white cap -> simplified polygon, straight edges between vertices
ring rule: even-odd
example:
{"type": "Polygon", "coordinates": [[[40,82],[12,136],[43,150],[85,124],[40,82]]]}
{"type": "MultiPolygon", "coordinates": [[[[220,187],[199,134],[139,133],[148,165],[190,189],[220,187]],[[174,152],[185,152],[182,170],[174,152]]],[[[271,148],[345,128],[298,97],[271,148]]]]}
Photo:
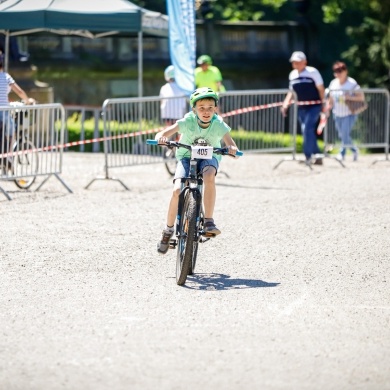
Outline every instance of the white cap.
{"type": "Polygon", "coordinates": [[[301,51],[294,51],[291,56],[289,61],[291,62],[295,61],[298,62],[306,60],[306,55],[301,51]]]}

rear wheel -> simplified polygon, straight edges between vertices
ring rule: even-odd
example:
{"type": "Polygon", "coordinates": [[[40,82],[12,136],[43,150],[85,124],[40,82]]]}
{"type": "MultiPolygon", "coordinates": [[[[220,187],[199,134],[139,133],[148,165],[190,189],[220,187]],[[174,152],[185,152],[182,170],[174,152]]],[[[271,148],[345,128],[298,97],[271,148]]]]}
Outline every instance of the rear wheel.
{"type": "Polygon", "coordinates": [[[17,186],[22,189],[28,189],[34,182],[38,173],[39,159],[38,153],[34,144],[30,141],[21,139],[16,144],[13,151],[17,153],[14,157],[13,162],[13,174],[18,177],[14,181],[17,186]]]}
{"type": "Polygon", "coordinates": [[[177,162],[176,157],[176,148],[168,148],[164,153],[164,161],[165,167],[168,173],[172,176],[174,176],[176,169],[177,162]]]}
{"type": "Polygon", "coordinates": [[[184,285],[184,284],[192,266],[194,246],[196,227],[196,193],[194,192],[188,191],[185,197],[182,215],[179,228],[179,232],[177,248],[176,275],[176,281],[178,285],[184,285]]]}

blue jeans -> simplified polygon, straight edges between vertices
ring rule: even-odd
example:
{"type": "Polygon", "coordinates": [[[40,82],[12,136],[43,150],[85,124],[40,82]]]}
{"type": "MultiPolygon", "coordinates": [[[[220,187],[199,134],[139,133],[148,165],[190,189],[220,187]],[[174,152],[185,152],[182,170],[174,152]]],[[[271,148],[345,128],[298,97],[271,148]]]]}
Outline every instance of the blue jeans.
{"type": "Polygon", "coordinates": [[[349,147],[354,153],[358,149],[354,146],[350,135],[352,128],[356,121],[358,115],[347,115],[349,116],[339,117],[335,116],[335,123],[339,136],[341,140],[341,146],[340,153],[343,157],[345,156],[347,147],[349,147]]]}
{"type": "Polygon", "coordinates": [[[321,105],[311,105],[313,106],[298,107],[298,117],[301,127],[303,138],[303,149],[306,159],[310,159],[313,154],[321,153],[317,143],[316,128],[321,110],[321,105]]]}

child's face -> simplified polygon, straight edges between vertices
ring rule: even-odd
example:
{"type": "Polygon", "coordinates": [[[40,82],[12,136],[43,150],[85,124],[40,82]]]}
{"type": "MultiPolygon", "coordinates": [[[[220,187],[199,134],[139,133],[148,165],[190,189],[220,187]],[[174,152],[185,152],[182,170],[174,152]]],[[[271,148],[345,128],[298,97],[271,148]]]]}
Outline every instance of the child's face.
{"type": "Polygon", "coordinates": [[[197,101],[195,105],[195,107],[193,107],[193,112],[199,117],[201,121],[206,122],[212,121],[211,120],[213,116],[216,111],[216,107],[215,100],[213,99],[202,99],[198,101],[197,101]]]}

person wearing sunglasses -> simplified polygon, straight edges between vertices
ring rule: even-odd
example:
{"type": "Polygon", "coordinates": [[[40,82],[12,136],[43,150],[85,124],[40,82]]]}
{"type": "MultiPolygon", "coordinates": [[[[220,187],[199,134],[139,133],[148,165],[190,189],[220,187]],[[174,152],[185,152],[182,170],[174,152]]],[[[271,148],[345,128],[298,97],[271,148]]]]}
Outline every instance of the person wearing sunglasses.
{"type": "Polygon", "coordinates": [[[348,70],[346,64],[340,61],[336,61],[332,67],[335,78],[331,82],[329,86],[328,107],[332,109],[333,116],[338,134],[341,140],[341,148],[338,157],[339,159],[344,160],[348,147],[353,152],[353,161],[357,161],[358,157],[358,149],[353,143],[351,136],[351,132],[357,118],[356,114],[351,112],[350,108],[348,106],[348,101],[364,101],[364,95],[362,91],[360,91],[360,87],[356,80],[348,76],[348,70]]]}
{"type": "Polygon", "coordinates": [[[316,129],[319,121],[320,113],[325,109],[323,106],[325,95],[324,83],[322,77],[317,69],[307,65],[306,55],[302,51],[297,51],[292,53],[290,60],[293,69],[289,75],[289,90],[283,102],[281,109],[283,116],[286,116],[289,107],[293,99],[293,91],[297,95],[298,105],[298,119],[300,124],[303,137],[303,149],[306,159],[306,164],[311,164],[322,165],[323,161],[319,154],[321,154],[317,141],[316,129]]]}

